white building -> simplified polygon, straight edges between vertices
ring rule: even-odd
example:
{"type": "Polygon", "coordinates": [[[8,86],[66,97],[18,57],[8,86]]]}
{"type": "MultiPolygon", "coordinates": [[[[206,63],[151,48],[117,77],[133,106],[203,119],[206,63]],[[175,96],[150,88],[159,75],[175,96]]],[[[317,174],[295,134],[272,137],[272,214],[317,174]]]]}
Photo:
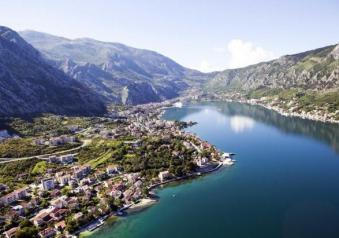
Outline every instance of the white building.
{"type": "Polygon", "coordinates": [[[27,188],[20,188],[22,189],[18,189],[8,194],[1,197],[0,200],[4,205],[7,205],[18,200],[26,197],[27,195],[27,188]]]}
{"type": "Polygon", "coordinates": [[[66,164],[73,163],[74,158],[75,157],[71,154],[67,155],[64,155],[59,157],[60,164],[61,163],[66,164]]]}
{"type": "Polygon", "coordinates": [[[71,176],[67,174],[68,175],[58,175],[56,176],[57,180],[61,187],[62,186],[67,185],[69,182],[71,178],[71,176]]]}
{"type": "Polygon", "coordinates": [[[208,158],[204,157],[196,159],[196,162],[197,166],[202,167],[206,165],[209,161],[208,158]]]}
{"type": "Polygon", "coordinates": [[[165,181],[166,179],[170,178],[170,174],[169,171],[163,171],[161,172],[160,172],[158,176],[161,182],[165,181]]]}

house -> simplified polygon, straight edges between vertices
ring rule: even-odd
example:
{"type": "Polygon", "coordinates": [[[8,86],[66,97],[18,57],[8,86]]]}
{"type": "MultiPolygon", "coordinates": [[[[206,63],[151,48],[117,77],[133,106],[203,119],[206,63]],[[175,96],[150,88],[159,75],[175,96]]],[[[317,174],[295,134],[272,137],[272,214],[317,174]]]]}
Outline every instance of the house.
{"type": "Polygon", "coordinates": [[[126,190],[123,194],[124,200],[127,204],[131,199],[132,197],[134,192],[133,189],[130,189],[126,190]]]}
{"type": "Polygon", "coordinates": [[[51,206],[52,206],[56,208],[62,208],[66,206],[67,204],[65,200],[65,196],[63,196],[58,198],[57,198],[50,201],[51,206]]]}
{"type": "Polygon", "coordinates": [[[33,208],[35,206],[34,202],[30,201],[30,202],[29,202],[24,201],[20,202],[20,204],[24,210],[27,209],[28,209],[28,210],[33,208]]]}
{"type": "Polygon", "coordinates": [[[73,219],[77,221],[83,217],[83,213],[81,212],[79,212],[73,215],[73,219]]]}
{"type": "Polygon", "coordinates": [[[110,176],[111,176],[118,173],[118,167],[116,166],[110,166],[106,168],[106,173],[110,176]]]}
{"type": "Polygon", "coordinates": [[[56,225],[54,225],[55,229],[57,229],[59,231],[63,231],[65,229],[66,225],[64,220],[60,221],[54,224],[56,225]]]}
{"type": "Polygon", "coordinates": [[[59,197],[61,195],[61,191],[59,189],[55,189],[51,191],[50,194],[52,198],[59,197]]]}
{"type": "Polygon", "coordinates": [[[52,178],[45,178],[47,179],[43,179],[41,182],[42,188],[45,190],[50,190],[55,188],[55,186],[54,179],[52,178]]]}
{"type": "Polygon", "coordinates": [[[0,199],[3,204],[6,205],[7,205],[20,199],[27,197],[27,188],[20,188],[22,189],[18,189],[6,195],[5,195],[0,199]]]}
{"type": "Polygon", "coordinates": [[[95,173],[95,175],[96,179],[101,180],[103,180],[107,178],[107,174],[104,172],[99,172],[95,173]]]}
{"type": "Polygon", "coordinates": [[[141,180],[139,180],[135,182],[134,185],[136,188],[141,188],[142,184],[143,184],[141,180]]]}
{"type": "Polygon", "coordinates": [[[55,146],[60,145],[67,143],[73,143],[77,141],[76,137],[72,136],[62,136],[58,137],[50,138],[49,143],[50,141],[50,144],[55,146]]]}
{"type": "Polygon", "coordinates": [[[64,218],[67,214],[68,210],[66,209],[64,209],[56,208],[50,215],[54,220],[59,221],[64,218]]]}
{"type": "Polygon", "coordinates": [[[107,180],[103,182],[103,186],[107,188],[108,188],[112,187],[113,183],[113,181],[111,180],[107,180]]]}
{"type": "Polygon", "coordinates": [[[162,182],[169,178],[170,178],[170,174],[169,171],[163,171],[161,172],[160,172],[158,176],[160,181],[162,182]]]}
{"type": "Polygon", "coordinates": [[[67,155],[63,155],[58,157],[54,155],[48,157],[48,162],[51,163],[57,163],[68,164],[73,163],[74,159],[74,155],[73,154],[69,154],[67,155]]]}
{"type": "Polygon", "coordinates": [[[43,139],[41,138],[39,138],[35,140],[34,143],[36,145],[45,145],[45,142],[47,142],[43,139]]]}
{"type": "Polygon", "coordinates": [[[5,205],[11,204],[12,203],[16,201],[17,201],[17,197],[15,193],[11,192],[13,193],[10,193],[6,195],[1,197],[1,203],[3,203],[5,205]]]}
{"type": "Polygon", "coordinates": [[[72,154],[67,154],[69,155],[64,155],[59,157],[59,159],[60,163],[64,164],[68,164],[73,163],[74,159],[74,155],[72,154]]]}
{"type": "Polygon", "coordinates": [[[13,206],[12,209],[13,210],[20,216],[24,215],[25,212],[23,207],[20,205],[15,205],[17,206],[13,206]]]}
{"type": "Polygon", "coordinates": [[[122,196],[122,192],[118,190],[114,189],[112,189],[109,193],[109,195],[115,198],[120,198],[122,196]]]}
{"type": "Polygon", "coordinates": [[[45,224],[46,224],[52,220],[52,217],[50,215],[50,210],[45,209],[40,212],[34,217],[31,220],[35,226],[40,227],[45,224]]]}
{"type": "Polygon", "coordinates": [[[58,161],[58,157],[54,155],[48,157],[48,162],[51,163],[57,163],[58,161]]]}
{"type": "Polygon", "coordinates": [[[128,181],[132,183],[136,182],[139,178],[140,177],[140,173],[129,173],[131,174],[127,174],[126,177],[128,181]]]}
{"type": "Polygon", "coordinates": [[[204,157],[200,158],[199,158],[195,160],[195,161],[197,165],[197,166],[201,167],[206,166],[209,161],[208,158],[204,157]]]}
{"type": "Polygon", "coordinates": [[[135,148],[139,147],[141,144],[141,140],[136,140],[132,141],[124,141],[124,144],[130,145],[135,148]]]}
{"type": "Polygon", "coordinates": [[[60,185],[61,186],[67,185],[71,179],[71,176],[69,175],[64,175],[57,173],[56,175],[56,179],[57,181],[60,185]]]}
{"type": "Polygon", "coordinates": [[[50,227],[47,228],[43,230],[44,231],[39,232],[39,236],[42,238],[48,238],[55,237],[56,233],[56,230],[50,227]]]}
{"type": "Polygon", "coordinates": [[[85,166],[79,167],[77,166],[73,167],[73,177],[76,179],[81,179],[85,177],[90,173],[91,169],[92,168],[88,165],[83,165],[85,166]]]}
{"type": "Polygon", "coordinates": [[[18,227],[16,227],[9,229],[10,230],[4,232],[3,235],[7,238],[14,238],[16,236],[16,232],[18,229],[18,227]]]}
{"type": "Polygon", "coordinates": [[[66,199],[67,208],[71,209],[75,209],[79,207],[79,202],[77,198],[75,197],[71,197],[66,199]]]}
{"type": "Polygon", "coordinates": [[[184,141],[183,140],[183,144],[187,149],[191,150],[189,149],[193,149],[193,147],[190,142],[184,141]]]}

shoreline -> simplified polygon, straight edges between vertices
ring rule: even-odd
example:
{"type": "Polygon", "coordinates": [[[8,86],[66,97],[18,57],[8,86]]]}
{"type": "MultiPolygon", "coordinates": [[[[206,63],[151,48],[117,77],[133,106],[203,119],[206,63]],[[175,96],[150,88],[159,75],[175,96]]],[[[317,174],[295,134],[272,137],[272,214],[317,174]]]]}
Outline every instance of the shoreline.
{"type": "MultiPolygon", "coordinates": [[[[120,209],[118,211],[106,216],[108,218],[114,216],[119,217],[118,213],[123,211],[127,211],[127,216],[141,212],[146,209],[154,205],[159,202],[161,198],[156,198],[148,197],[142,199],[137,203],[131,204],[120,209]]],[[[216,171],[225,166],[228,167],[234,164],[228,164],[223,161],[218,163],[215,167],[203,172],[196,172],[189,175],[184,176],[175,178],[159,183],[151,185],[148,189],[150,193],[155,194],[154,190],[160,186],[167,185],[175,182],[184,181],[188,179],[198,177],[212,173],[216,171]]],[[[95,229],[89,231],[87,228],[91,226],[91,223],[86,225],[80,230],[84,230],[79,232],[74,233],[78,237],[85,237],[93,235],[93,233],[101,229],[103,226],[108,224],[105,218],[104,221],[96,225],[95,229]]]]}
{"type": "Polygon", "coordinates": [[[139,212],[155,204],[159,201],[159,199],[149,198],[143,198],[137,203],[135,203],[128,208],[126,210],[127,214],[131,214],[139,212]]]}
{"type": "MultiPolygon", "coordinates": [[[[78,237],[87,236],[91,236],[95,232],[101,229],[103,226],[108,224],[106,219],[113,216],[120,217],[122,212],[126,212],[127,216],[133,214],[140,212],[156,204],[161,198],[156,196],[154,191],[157,187],[161,186],[180,181],[184,181],[189,179],[209,174],[218,170],[222,167],[229,167],[233,165],[235,161],[230,158],[223,160],[212,161],[210,165],[213,168],[205,168],[201,171],[191,173],[184,176],[179,177],[175,177],[162,182],[150,185],[147,189],[151,196],[144,198],[140,199],[137,203],[129,204],[117,210],[117,211],[103,217],[97,219],[84,226],[78,231],[74,234],[78,237]],[[95,228],[91,230],[87,229],[94,223],[95,224],[95,228]],[[225,164],[226,160],[232,161],[232,163],[226,163],[225,164]],[[154,194],[153,196],[150,194],[154,194]]],[[[172,107],[161,107],[157,116],[159,119],[164,115],[166,109],[170,108],[172,107]]],[[[161,119],[167,121],[169,120],[161,119]]],[[[219,151],[220,154],[223,153],[219,151]]]]}
{"type": "MultiPolygon", "coordinates": [[[[307,114],[303,114],[299,112],[288,112],[283,109],[279,107],[266,105],[266,104],[258,102],[254,102],[250,100],[236,99],[214,99],[216,100],[210,99],[212,100],[206,99],[208,100],[200,100],[195,102],[207,102],[205,101],[214,102],[236,102],[244,104],[260,106],[265,108],[266,109],[274,111],[285,117],[297,117],[302,119],[306,119],[314,121],[326,123],[339,124],[339,120],[323,117],[315,116],[307,114]]],[[[193,102],[195,101],[190,101],[193,102]]]]}
{"type": "Polygon", "coordinates": [[[287,112],[285,111],[281,108],[277,107],[273,107],[266,105],[262,103],[241,102],[240,102],[240,101],[238,102],[252,105],[257,105],[265,108],[269,110],[272,110],[278,113],[283,116],[288,117],[297,117],[302,119],[306,119],[319,122],[328,123],[339,124],[339,121],[337,120],[324,118],[322,117],[319,118],[311,115],[299,113],[297,112],[287,112]]]}

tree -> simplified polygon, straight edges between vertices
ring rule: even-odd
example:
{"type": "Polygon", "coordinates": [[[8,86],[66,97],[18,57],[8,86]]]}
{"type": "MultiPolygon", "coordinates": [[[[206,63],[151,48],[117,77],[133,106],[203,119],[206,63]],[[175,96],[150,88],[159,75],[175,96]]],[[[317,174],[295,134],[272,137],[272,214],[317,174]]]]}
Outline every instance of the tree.
{"type": "Polygon", "coordinates": [[[33,225],[33,224],[29,219],[25,219],[23,220],[19,223],[19,227],[21,228],[28,227],[32,227],[33,225]]]}
{"type": "Polygon", "coordinates": [[[43,199],[40,205],[42,206],[40,207],[47,208],[49,205],[49,203],[47,199],[43,199]]]}
{"type": "Polygon", "coordinates": [[[175,176],[177,176],[179,177],[183,175],[183,167],[181,166],[177,166],[175,169],[175,174],[174,172],[175,176]]]}
{"type": "Polygon", "coordinates": [[[77,227],[78,229],[78,225],[77,223],[73,218],[69,217],[67,218],[66,219],[66,230],[71,233],[75,231],[76,231],[77,227]]]}
{"type": "Polygon", "coordinates": [[[19,228],[16,232],[16,233],[15,237],[18,238],[33,238],[38,237],[38,230],[34,227],[36,226],[30,226],[32,227],[27,227],[19,228]]]}

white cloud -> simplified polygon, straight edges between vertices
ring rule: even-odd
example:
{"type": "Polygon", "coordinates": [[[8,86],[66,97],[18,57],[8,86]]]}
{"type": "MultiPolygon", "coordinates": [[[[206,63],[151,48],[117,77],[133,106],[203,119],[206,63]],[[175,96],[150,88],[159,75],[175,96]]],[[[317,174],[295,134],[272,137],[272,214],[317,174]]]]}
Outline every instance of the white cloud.
{"type": "Polygon", "coordinates": [[[213,50],[212,51],[216,53],[225,53],[227,50],[223,47],[215,47],[211,49],[213,50]]]}
{"type": "Polygon", "coordinates": [[[199,71],[206,72],[210,72],[219,70],[219,68],[212,64],[208,61],[206,60],[202,60],[200,63],[199,67],[198,68],[199,71]]]}
{"type": "Polygon", "coordinates": [[[270,60],[274,58],[274,56],[273,52],[269,51],[266,50],[258,46],[255,46],[252,42],[246,41],[244,41],[240,39],[234,39],[229,42],[227,49],[230,55],[230,59],[229,63],[228,68],[237,68],[246,66],[264,61],[266,61],[270,60]]]}
{"type": "Polygon", "coordinates": [[[259,46],[257,46],[253,43],[249,41],[245,41],[240,39],[232,39],[227,45],[226,47],[214,47],[210,48],[210,53],[203,58],[198,65],[194,65],[190,68],[195,68],[202,72],[208,72],[219,71],[231,68],[239,68],[254,64],[265,61],[271,60],[275,58],[275,56],[273,52],[266,50],[259,46]]]}

